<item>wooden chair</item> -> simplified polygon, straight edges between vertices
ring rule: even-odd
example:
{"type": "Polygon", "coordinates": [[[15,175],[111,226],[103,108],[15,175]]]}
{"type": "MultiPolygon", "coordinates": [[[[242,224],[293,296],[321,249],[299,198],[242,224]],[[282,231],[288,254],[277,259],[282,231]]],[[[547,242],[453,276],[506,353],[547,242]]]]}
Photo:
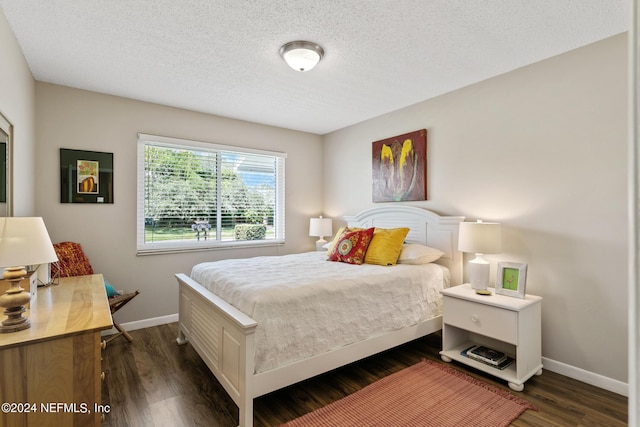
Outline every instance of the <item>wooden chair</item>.
{"type": "MultiPolygon", "coordinates": [[[[140,293],[137,289],[135,292],[118,295],[114,297],[109,298],[110,311],[113,314],[135,297],[140,293]]],[[[107,344],[108,343],[116,338],[121,335],[125,337],[130,343],[133,339],[129,333],[127,332],[112,318],[114,326],[119,332],[113,335],[106,339],[107,344]]]]}
{"type": "MultiPolygon", "coordinates": [[[[94,274],[94,271],[80,244],[73,242],[61,242],[53,245],[58,258],[58,263],[51,264],[51,271],[52,277],[69,277],[94,274]]],[[[134,292],[116,295],[108,298],[111,313],[113,314],[119,310],[125,305],[139,294],[138,289],[134,292]]],[[[109,342],[122,335],[131,343],[132,337],[121,326],[121,325],[112,318],[114,326],[119,332],[109,337],[106,341],[109,342]]]]}

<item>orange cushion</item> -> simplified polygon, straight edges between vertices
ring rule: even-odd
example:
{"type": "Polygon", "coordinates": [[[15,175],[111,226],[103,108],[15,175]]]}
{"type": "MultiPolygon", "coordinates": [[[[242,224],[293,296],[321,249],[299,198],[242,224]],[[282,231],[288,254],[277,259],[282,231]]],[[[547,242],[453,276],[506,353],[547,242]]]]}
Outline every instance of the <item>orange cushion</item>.
{"type": "Polygon", "coordinates": [[[410,229],[408,228],[398,228],[390,229],[376,228],[370,245],[366,252],[365,263],[386,266],[396,265],[399,256],[405,239],[410,229]]]}
{"type": "Polygon", "coordinates": [[[94,272],[88,259],[84,253],[80,244],[72,242],[61,242],[53,245],[58,258],[58,263],[52,263],[51,268],[53,277],[67,277],[94,274],[94,272]]]}

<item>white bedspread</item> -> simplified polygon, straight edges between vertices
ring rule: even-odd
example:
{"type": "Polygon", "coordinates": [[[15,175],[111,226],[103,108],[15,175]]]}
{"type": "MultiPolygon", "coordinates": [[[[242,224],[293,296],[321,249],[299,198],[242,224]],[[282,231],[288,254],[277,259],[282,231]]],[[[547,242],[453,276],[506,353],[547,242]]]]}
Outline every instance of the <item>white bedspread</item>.
{"type": "Polygon", "coordinates": [[[191,277],[198,282],[258,322],[255,338],[255,373],[262,372],[300,360],[386,332],[412,325],[441,314],[442,308],[440,290],[449,285],[449,271],[438,264],[382,266],[350,264],[326,261],[326,254],[320,251],[300,254],[227,260],[199,264],[193,267],[191,277]]]}

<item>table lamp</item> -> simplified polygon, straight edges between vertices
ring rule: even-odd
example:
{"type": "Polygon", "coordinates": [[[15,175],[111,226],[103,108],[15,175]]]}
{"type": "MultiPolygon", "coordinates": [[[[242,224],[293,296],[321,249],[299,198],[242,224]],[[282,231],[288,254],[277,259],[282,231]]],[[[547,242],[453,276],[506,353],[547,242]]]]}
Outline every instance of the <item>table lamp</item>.
{"type": "Polygon", "coordinates": [[[490,271],[490,263],[482,257],[485,254],[492,254],[501,252],[501,231],[499,223],[490,223],[479,220],[476,222],[462,222],[459,226],[459,231],[458,250],[464,252],[471,253],[475,253],[476,259],[469,261],[468,270],[471,287],[478,293],[484,294],[488,293],[487,289],[489,281],[490,271]]]}
{"type": "Polygon", "coordinates": [[[323,249],[322,246],[328,242],[323,238],[326,236],[330,236],[333,234],[332,229],[332,219],[328,218],[324,218],[321,216],[318,218],[311,218],[310,221],[309,236],[320,237],[316,242],[316,250],[319,251],[323,249]]]}
{"type": "Polygon", "coordinates": [[[30,301],[31,295],[20,286],[20,282],[27,273],[24,266],[44,264],[59,261],[42,218],[38,217],[7,217],[0,219],[0,267],[5,267],[4,279],[10,281],[10,288],[0,298],[0,307],[7,309],[3,312],[7,317],[0,326],[0,333],[13,332],[29,328],[30,320],[22,315],[26,311],[24,305],[30,301]]]}

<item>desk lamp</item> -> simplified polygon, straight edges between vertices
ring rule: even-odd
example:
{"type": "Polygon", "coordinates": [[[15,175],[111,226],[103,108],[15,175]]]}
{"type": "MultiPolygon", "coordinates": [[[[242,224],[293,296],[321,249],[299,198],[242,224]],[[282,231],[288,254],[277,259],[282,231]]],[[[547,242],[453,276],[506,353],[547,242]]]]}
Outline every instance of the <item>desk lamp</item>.
{"type": "Polygon", "coordinates": [[[7,217],[0,219],[0,267],[5,267],[4,278],[10,282],[10,288],[0,298],[0,307],[7,309],[3,312],[7,317],[0,326],[0,333],[13,332],[30,328],[30,320],[22,315],[26,310],[24,306],[30,301],[31,295],[20,286],[20,281],[26,276],[27,272],[24,266],[44,264],[59,261],[42,218],[38,217],[7,217]]]}

